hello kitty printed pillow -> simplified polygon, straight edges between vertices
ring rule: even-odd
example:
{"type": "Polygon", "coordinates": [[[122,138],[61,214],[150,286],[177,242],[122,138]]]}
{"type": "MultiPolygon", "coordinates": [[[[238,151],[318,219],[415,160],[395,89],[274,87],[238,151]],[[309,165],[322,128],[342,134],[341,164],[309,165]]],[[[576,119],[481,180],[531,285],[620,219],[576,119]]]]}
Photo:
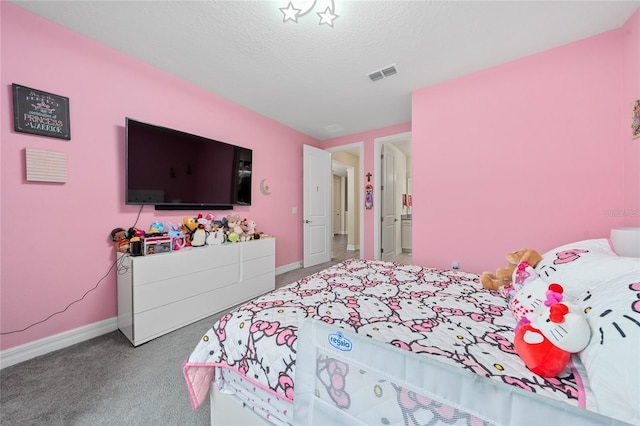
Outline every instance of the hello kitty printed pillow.
{"type": "Polygon", "coordinates": [[[576,302],[584,313],[592,331],[591,338],[586,348],[578,354],[585,368],[590,386],[596,398],[599,413],[633,424],[640,424],[640,273],[632,272],[607,281],[588,291],[576,302]]]}
{"type": "Polygon", "coordinates": [[[640,259],[619,256],[612,250],[609,240],[605,238],[580,241],[564,245],[553,249],[543,254],[543,259],[535,267],[536,272],[547,281],[561,283],[565,292],[565,297],[569,300],[575,300],[589,290],[605,282],[628,273],[640,272],[640,259]]]}

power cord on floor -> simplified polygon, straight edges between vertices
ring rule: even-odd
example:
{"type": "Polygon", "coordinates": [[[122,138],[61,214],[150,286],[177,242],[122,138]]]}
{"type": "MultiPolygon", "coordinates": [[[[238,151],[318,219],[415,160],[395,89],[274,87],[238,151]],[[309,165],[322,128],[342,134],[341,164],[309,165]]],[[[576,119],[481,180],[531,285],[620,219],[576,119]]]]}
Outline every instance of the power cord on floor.
{"type": "MultiPolygon", "coordinates": [[[[53,313],[44,319],[31,324],[21,329],[5,332],[0,332],[0,335],[8,335],[23,332],[37,325],[44,323],[54,316],[65,312],[73,305],[82,301],[91,292],[97,289],[100,284],[111,272],[116,265],[119,264],[118,269],[117,268],[119,274],[125,273],[128,269],[123,263],[127,256],[119,256],[109,268],[107,272],[99,279],[95,286],[84,293],[82,297],[70,303],[63,309],[53,313]]],[[[137,225],[143,206],[142,204],[141,206],[134,224],[133,227],[137,225]]]]}

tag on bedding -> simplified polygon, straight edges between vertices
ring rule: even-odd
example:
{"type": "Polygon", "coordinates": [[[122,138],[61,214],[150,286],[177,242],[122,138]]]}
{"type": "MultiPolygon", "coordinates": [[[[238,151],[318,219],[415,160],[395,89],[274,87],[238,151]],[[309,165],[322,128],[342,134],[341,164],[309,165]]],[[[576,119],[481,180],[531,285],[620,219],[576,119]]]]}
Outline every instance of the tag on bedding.
{"type": "Polygon", "coordinates": [[[338,331],[337,333],[331,334],[328,336],[328,340],[331,346],[342,351],[351,351],[352,347],[352,344],[350,340],[343,336],[342,332],[338,331]]]}

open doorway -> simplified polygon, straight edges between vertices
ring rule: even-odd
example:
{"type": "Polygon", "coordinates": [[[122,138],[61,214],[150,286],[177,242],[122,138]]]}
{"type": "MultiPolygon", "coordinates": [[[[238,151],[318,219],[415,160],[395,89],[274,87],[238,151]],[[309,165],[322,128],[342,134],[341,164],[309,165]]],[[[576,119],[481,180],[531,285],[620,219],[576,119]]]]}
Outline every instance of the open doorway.
{"type": "Polygon", "coordinates": [[[340,261],[351,258],[359,258],[362,246],[363,232],[363,210],[361,206],[363,197],[362,181],[363,177],[363,142],[334,147],[326,149],[331,153],[332,163],[333,185],[332,210],[333,214],[332,261],[340,261]]]}
{"type": "Polygon", "coordinates": [[[379,177],[374,188],[374,199],[379,199],[380,203],[374,203],[374,251],[375,259],[391,261],[408,264],[412,262],[412,211],[411,146],[411,132],[399,134],[374,139],[374,169],[379,177]]]}

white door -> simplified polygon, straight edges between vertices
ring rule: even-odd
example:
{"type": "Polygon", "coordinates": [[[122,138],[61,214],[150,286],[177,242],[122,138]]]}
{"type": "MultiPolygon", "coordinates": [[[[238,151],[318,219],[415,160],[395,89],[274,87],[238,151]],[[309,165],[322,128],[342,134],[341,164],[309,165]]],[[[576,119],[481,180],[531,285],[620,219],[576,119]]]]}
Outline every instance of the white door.
{"type": "Polygon", "coordinates": [[[395,193],[396,165],[395,151],[391,149],[385,149],[384,144],[382,147],[382,163],[381,211],[381,259],[385,261],[392,261],[395,259],[396,245],[396,229],[397,223],[395,203],[396,199],[395,193]]]}
{"type": "Polygon", "coordinates": [[[342,234],[343,232],[343,226],[342,203],[342,179],[338,175],[333,175],[332,205],[333,215],[333,235],[342,234]]]}
{"type": "Polygon", "coordinates": [[[332,181],[331,154],[327,151],[305,145],[303,145],[303,198],[304,253],[303,267],[309,267],[331,260],[331,192],[332,181]]]}

